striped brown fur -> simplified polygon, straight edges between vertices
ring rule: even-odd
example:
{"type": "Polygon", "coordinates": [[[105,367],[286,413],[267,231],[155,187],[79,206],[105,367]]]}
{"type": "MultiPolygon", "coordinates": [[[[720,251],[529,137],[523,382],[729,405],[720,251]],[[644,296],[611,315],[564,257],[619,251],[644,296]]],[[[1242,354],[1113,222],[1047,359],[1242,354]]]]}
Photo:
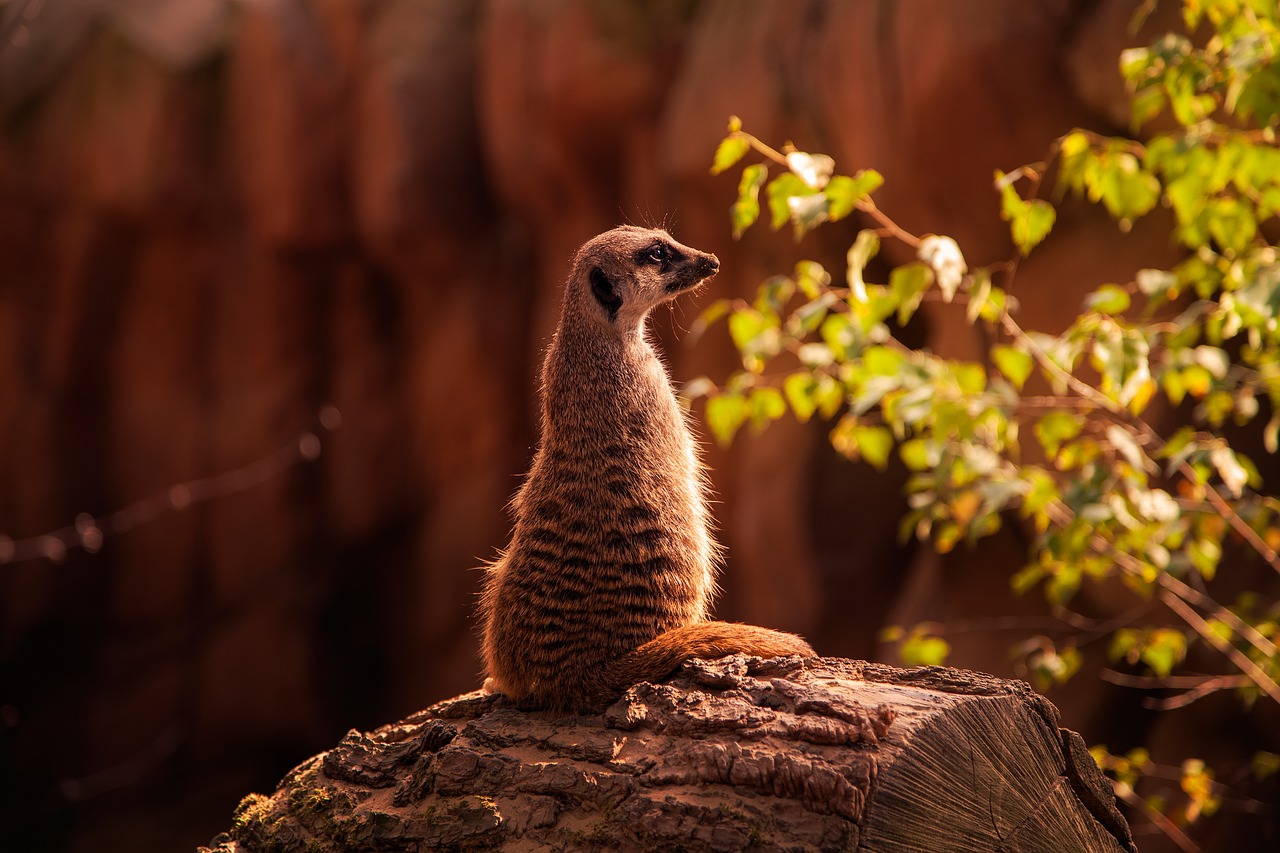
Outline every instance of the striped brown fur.
{"type": "Polygon", "coordinates": [[[490,689],[502,692],[526,706],[571,710],[594,710],[618,697],[630,684],[667,677],[683,660],[744,652],[765,657],[814,653],[800,637],[754,626],[706,621],[719,551],[711,536],[703,476],[691,436],[663,366],[645,335],[647,312],[716,274],[717,257],[677,243],[666,231],[626,226],[596,236],[578,251],[565,289],[562,316],[542,368],[542,439],[526,481],[513,500],[515,527],[509,548],[488,568],[481,606],[484,623],[483,652],[490,689]]]}

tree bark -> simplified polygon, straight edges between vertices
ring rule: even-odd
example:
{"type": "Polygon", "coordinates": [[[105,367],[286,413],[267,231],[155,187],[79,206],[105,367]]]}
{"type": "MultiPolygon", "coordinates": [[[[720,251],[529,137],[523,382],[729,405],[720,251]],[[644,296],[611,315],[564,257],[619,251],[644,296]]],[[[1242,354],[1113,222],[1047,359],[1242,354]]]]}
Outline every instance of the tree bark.
{"type": "Polygon", "coordinates": [[[367,850],[736,850],[981,851],[1134,851],[1133,841],[1108,785],[1075,733],[1059,728],[1057,709],[1023,683],[950,668],[901,669],[840,658],[760,660],[737,655],[716,662],[691,661],[668,683],[636,685],[601,715],[575,716],[518,711],[499,696],[470,692],[367,734],[351,731],[335,749],[304,762],[270,796],[250,795],[237,808],[233,828],[212,841],[212,852],[367,850]]]}

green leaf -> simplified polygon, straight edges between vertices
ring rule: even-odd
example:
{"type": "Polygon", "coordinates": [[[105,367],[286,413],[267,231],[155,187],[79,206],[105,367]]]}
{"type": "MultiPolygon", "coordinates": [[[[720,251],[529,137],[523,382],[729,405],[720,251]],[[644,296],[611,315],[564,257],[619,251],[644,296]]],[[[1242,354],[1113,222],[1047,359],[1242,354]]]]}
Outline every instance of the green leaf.
{"type": "Polygon", "coordinates": [[[704,334],[707,329],[729,313],[732,308],[732,301],[725,299],[720,299],[709,304],[699,315],[692,325],[689,333],[695,339],[704,334]]]}
{"type": "Polygon", "coordinates": [[[1117,154],[1108,160],[1091,192],[1091,197],[1100,198],[1110,214],[1124,224],[1147,213],[1154,207],[1160,196],[1160,184],[1156,177],[1143,169],[1134,155],[1126,152],[1117,154]]]}
{"type": "Polygon", "coordinates": [[[1211,580],[1215,577],[1218,565],[1222,555],[1222,549],[1219,543],[1210,539],[1198,538],[1191,541],[1187,547],[1187,554],[1192,564],[1205,580],[1211,580]]]}
{"type": "Polygon", "coordinates": [[[896,377],[901,373],[905,357],[901,351],[887,346],[878,345],[867,348],[862,355],[863,365],[869,375],[874,376],[896,377]]]}
{"type": "Polygon", "coordinates": [[[986,268],[981,268],[974,271],[973,273],[968,305],[966,309],[966,321],[972,325],[979,317],[984,315],[992,296],[993,288],[991,274],[986,268]]]}
{"type": "Polygon", "coordinates": [[[1158,677],[1166,677],[1171,674],[1174,667],[1184,659],[1187,647],[1186,636],[1178,631],[1170,629],[1151,629],[1141,652],[1141,659],[1158,677]]]}
{"type": "Polygon", "coordinates": [[[826,419],[833,418],[845,402],[845,391],[843,385],[828,375],[817,374],[817,385],[812,394],[814,400],[817,404],[819,413],[826,419]]]}
{"type": "Polygon", "coordinates": [[[899,447],[899,455],[909,470],[918,472],[928,470],[936,466],[941,460],[941,454],[935,444],[923,438],[913,438],[902,443],[899,447]]]}
{"type": "Polygon", "coordinates": [[[806,233],[828,219],[827,198],[821,194],[792,196],[787,199],[789,215],[795,229],[795,236],[797,241],[806,233]]]}
{"type": "Polygon", "coordinates": [[[1081,568],[1078,564],[1066,563],[1056,565],[1056,571],[1050,575],[1045,585],[1045,594],[1047,599],[1056,605],[1066,605],[1079,589],[1082,578],[1081,568]]]}
{"type": "Polygon", "coordinates": [[[750,416],[754,424],[758,427],[762,427],[771,421],[779,419],[786,414],[787,406],[782,393],[773,387],[758,387],[753,390],[750,399],[750,416]]]}
{"type": "Polygon", "coordinates": [[[715,153],[711,170],[711,174],[716,175],[721,173],[732,167],[744,157],[750,148],[749,140],[744,136],[735,134],[731,134],[720,142],[715,153]]]}
{"type": "Polygon", "coordinates": [[[919,262],[912,262],[895,268],[890,275],[889,284],[890,290],[898,300],[897,319],[900,325],[905,325],[909,320],[921,302],[924,294],[933,282],[934,275],[931,268],[919,262]]]}
{"type": "Polygon", "coordinates": [[[1033,588],[1046,577],[1046,569],[1035,562],[1024,567],[1014,574],[1011,580],[1011,587],[1016,594],[1021,595],[1033,588]]]}
{"type": "Polygon", "coordinates": [[[1083,424],[1082,419],[1074,414],[1066,412],[1052,412],[1040,418],[1034,426],[1033,431],[1050,459],[1056,458],[1063,443],[1072,440],[1080,434],[1083,424]]]}
{"type": "Polygon", "coordinates": [[[867,229],[860,231],[847,254],[847,279],[853,299],[865,304],[868,300],[866,286],[863,275],[866,264],[878,253],[880,242],[879,237],[874,230],[867,229]]]}
{"type": "Polygon", "coordinates": [[[1034,360],[1030,354],[1011,346],[996,343],[991,350],[992,360],[1003,375],[1020,391],[1023,387],[1033,368],[1034,360]]]}
{"type": "Polygon", "coordinates": [[[718,443],[723,447],[727,447],[732,443],[733,437],[749,416],[749,409],[747,401],[740,393],[730,393],[711,397],[707,400],[705,417],[718,443]]]}
{"type": "Polygon", "coordinates": [[[733,312],[729,318],[728,323],[730,334],[742,357],[744,365],[755,374],[763,370],[765,360],[777,354],[781,347],[781,335],[778,327],[779,321],[776,315],[771,313],[763,313],[752,308],[743,308],[733,312]]]}
{"type": "Polygon", "coordinates": [[[1280,771],[1280,755],[1264,751],[1260,751],[1255,754],[1251,763],[1251,767],[1254,777],[1259,780],[1264,780],[1280,771]]]}
{"type": "Polygon", "coordinates": [[[729,318],[728,324],[731,336],[738,349],[743,352],[748,351],[765,330],[773,325],[766,316],[753,309],[742,309],[734,312],[729,318]]]}
{"type": "Polygon", "coordinates": [[[1048,236],[1056,220],[1056,210],[1049,202],[1039,199],[1033,199],[1026,203],[1026,207],[1020,211],[1018,216],[1011,220],[1011,234],[1014,241],[1024,256],[1048,236]]]}
{"type": "Polygon", "coordinates": [[[1011,237],[1021,253],[1025,256],[1048,235],[1056,219],[1056,210],[1050,203],[1041,199],[1023,200],[1014,187],[1012,177],[998,170],[995,173],[997,187],[1001,194],[1002,218],[1010,223],[1011,237]]]}
{"type": "Polygon", "coordinates": [[[810,260],[800,260],[795,267],[794,275],[797,286],[808,300],[817,300],[822,294],[826,292],[831,282],[831,277],[822,265],[810,260]]]}
{"type": "Polygon", "coordinates": [[[738,198],[731,208],[730,217],[734,238],[738,239],[758,218],[760,210],[758,197],[760,188],[768,177],[768,168],[762,164],[753,164],[745,168],[740,179],[738,198]]]}
{"type": "Polygon", "coordinates": [[[903,641],[899,653],[905,666],[938,666],[944,664],[951,650],[948,642],[940,637],[917,631],[914,632],[903,641]]]}
{"type": "Polygon", "coordinates": [[[891,432],[883,426],[865,426],[859,425],[853,429],[853,439],[858,454],[875,468],[882,471],[886,469],[890,453],[893,447],[893,437],[891,432]]]}
{"type": "Polygon", "coordinates": [[[813,374],[807,371],[799,371],[788,375],[783,384],[783,392],[787,401],[796,417],[802,423],[806,423],[817,409],[817,403],[813,397],[813,393],[817,387],[818,383],[813,374]]]}
{"type": "Polygon", "coordinates": [[[1101,314],[1112,315],[1121,314],[1130,308],[1131,298],[1126,290],[1115,284],[1105,284],[1088,296],[1085,303],[1085,308],[1101,314]]]}
{"type": "Polygon", "coordinates": [[[795,288],[795,282],[786,276],[777,275],[768,277],[758,288],[754,306],[756,310],[763,314],[776,317],[794,294],[795,288]]]}
{"type": "MultiPolygon", "coordinates": [[[[778,176],[769,183],[767,189],[768,203],[771,215],[771,226],[775,231],[792,218],[791,199],[815,196],[816,191],[807,185],[793,173],[789,172],[778,176]]],[[[825,205],[825,196],[818,195],[812,204],[825,205]]]]}
{"type": "Polygon", "coordinates": [[[828,201],[829,215],[832,222],[843,218],[853,211],[859,203],[884,182],[882,176],[874,170],[861,170],[854,176],[836,176],[831,178],[824,191],[828,201]]]}
{"type": "Polygon", "coordinates": [[[1243,253],[1255,237],[1257,230],[1257,220],[1239,200],[1232,198],[1215,198],[1206,205],[1207,226],[1211,236],[1223,249],[1236,254],[1243,253]]]}
{"type": "Polygon", "coordinates": [[[830,348],[837,361],[843,361],[848,359],[858,344],[860,339],[859,329],[852,321],[848,315],[843,313],[831,313],[822,322],[819,329],[819,333],[823,340],[830,348]]]}

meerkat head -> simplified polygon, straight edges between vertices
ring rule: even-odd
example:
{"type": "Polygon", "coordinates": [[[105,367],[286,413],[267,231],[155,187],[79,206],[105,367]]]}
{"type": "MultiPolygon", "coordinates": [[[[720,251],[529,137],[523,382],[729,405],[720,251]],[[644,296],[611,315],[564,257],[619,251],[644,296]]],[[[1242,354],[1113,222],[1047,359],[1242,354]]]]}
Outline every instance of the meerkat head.
{"type": "Polygon", "coordinates": [[[565,303],[621,333],[639,329],[651,309],[698,285],[716,274],[720,263],[715,255],[699,251],[676,241],[664,230],[623,225],[602,234],[585,243],[576,255],[565,303]]]}

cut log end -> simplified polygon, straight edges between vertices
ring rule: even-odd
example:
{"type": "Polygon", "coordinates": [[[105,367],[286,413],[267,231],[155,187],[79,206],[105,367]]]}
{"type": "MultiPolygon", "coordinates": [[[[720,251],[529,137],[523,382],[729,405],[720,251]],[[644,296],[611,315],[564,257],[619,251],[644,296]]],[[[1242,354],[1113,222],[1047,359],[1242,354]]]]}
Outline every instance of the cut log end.
{"type": "Polygon", "coordinates": [[[336,747],[295,768],[271,796],[251,795],[239,804],[231,829],[203,852],[480,849],[696,850],[1037,851],[1133,851],[1132,838],[1109,787],[1076,734],[1058,728],[1057,710],[1025,684],[939,666],[909,670],[841,659],[760,659],[736,656],[717,661],[692,661],[665,684],[638,684],[602,714],[577,717],[515,710],[500,696],[476,692],[437,704],[401,722],[365,734],[353,731],[336,747]]]}

